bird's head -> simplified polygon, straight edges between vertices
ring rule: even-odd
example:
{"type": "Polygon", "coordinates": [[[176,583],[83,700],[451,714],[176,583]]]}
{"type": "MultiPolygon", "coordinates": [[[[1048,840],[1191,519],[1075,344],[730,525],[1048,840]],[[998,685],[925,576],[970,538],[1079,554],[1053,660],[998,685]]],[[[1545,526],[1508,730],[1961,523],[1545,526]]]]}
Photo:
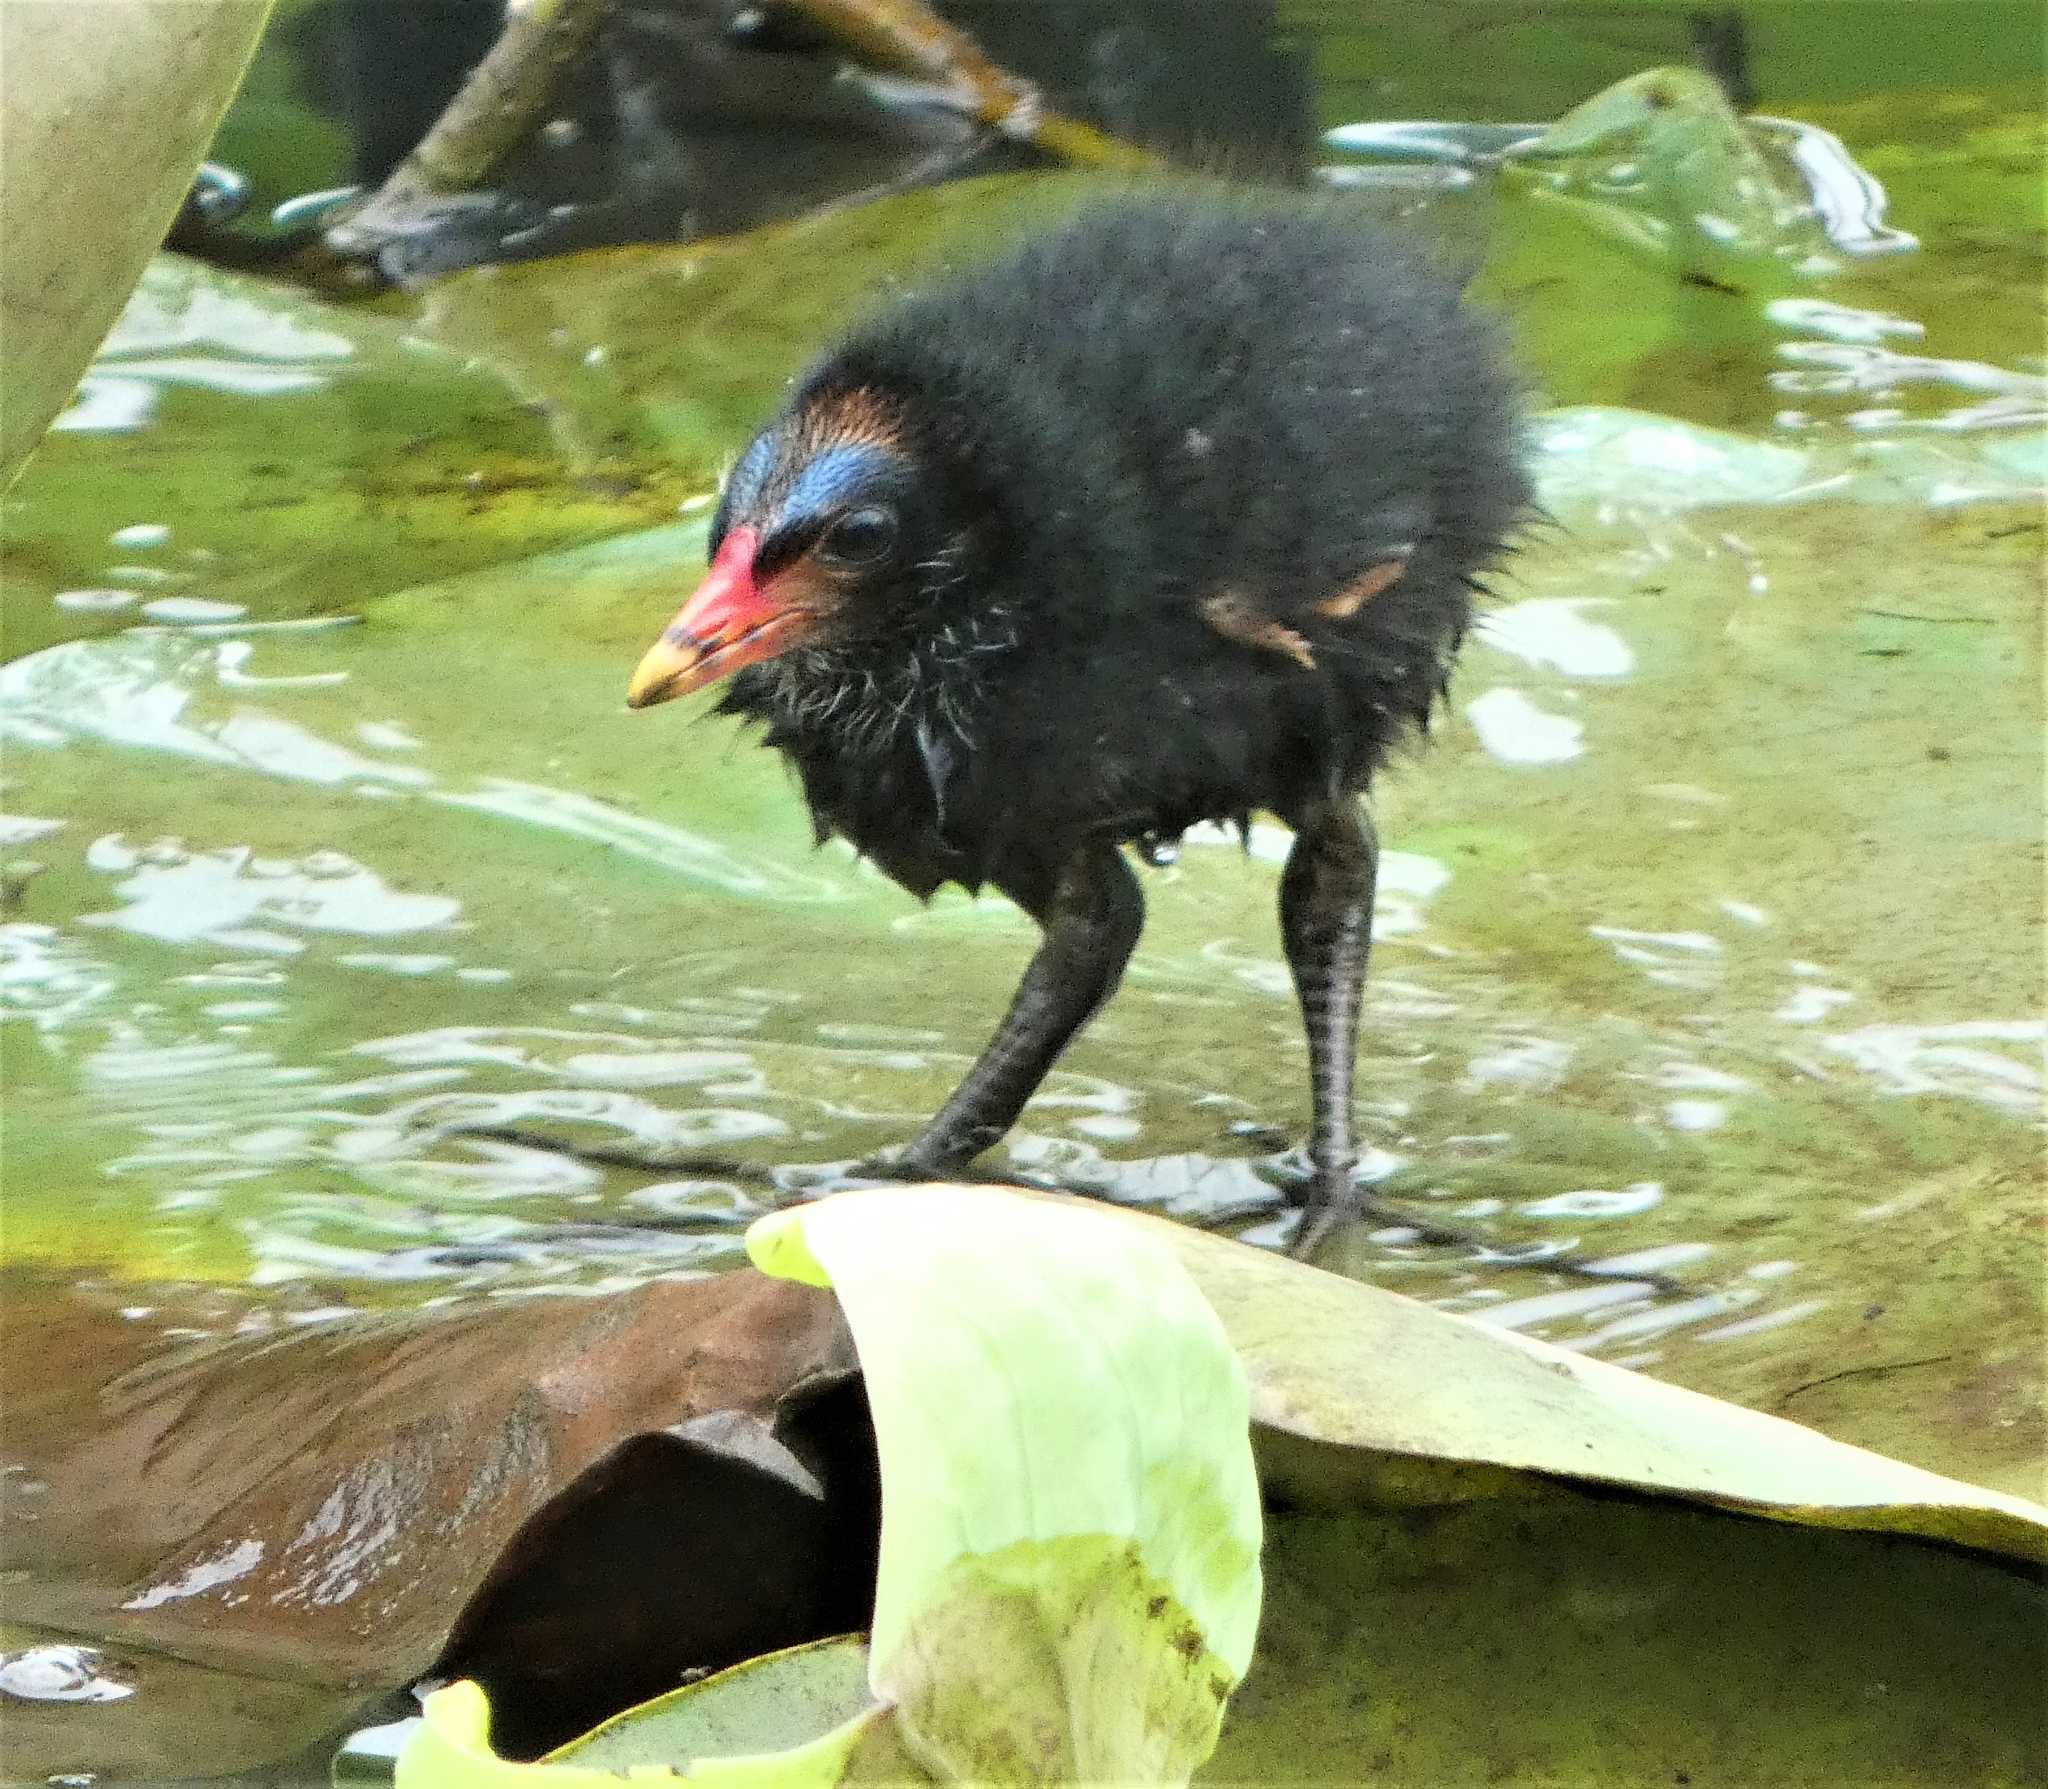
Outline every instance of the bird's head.
{"type": "Polygon", "coordinates": [[[798,649],[875,650],[914,628],[944,591],[960,582],[963,517],[949,513],[949,481],[935,471],[906,426],[904,407],[869,387],[812,389],[752,441],[730,472],[709,534],[709,573],[642,659],[628,689],[629,706],[646,707],[719,681],[742,667],[798,649]]]}

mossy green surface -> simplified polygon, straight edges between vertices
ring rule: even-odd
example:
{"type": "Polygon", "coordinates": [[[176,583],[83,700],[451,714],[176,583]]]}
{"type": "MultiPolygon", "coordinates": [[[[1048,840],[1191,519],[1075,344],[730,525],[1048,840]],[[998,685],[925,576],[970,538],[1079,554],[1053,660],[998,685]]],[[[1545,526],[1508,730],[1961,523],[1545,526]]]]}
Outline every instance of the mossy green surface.
{"type": "Polygon", "coordinates": [[[1444,1510],[1293,1517],[1274,1523],[1267,1554],[1270,1619],[1218,1749],[1197,1780],[1213,1784],[1287,1783],[1641,1785],[1752,1789],[1765,1785],[2038,1784],[2048,1735],[2035,1686],[2046,1663],[2037,1587],[1995,1566],[1914,1543],[1797,1531],[1677,1506],[1574,1498],[1536,1503],[1492,1499],[1444,1510]]]}
{"type": "MultiPolygon", "coordinates": [[[[985,1037],[1030,947],[1018,914],[948,893],[923,910],[833,847],[817,854],[786,774],[703,706],[625,713],[624,677],[700,568],[703,515],[718,468],[818,341],[893,284],[1071,203],[1070,181],[955,185],[736,240],[460,276],[407,314],[354,311],[162,263],[161,314],[242,318],[240,331],[122,349],[100,371],[157,388],[138,427],[55,436],[5,506],[5,891],[12,949],[5,1250],[139,1283],[166,1329],[218,1322],[223,1287],[248,1319],[729,1265],[764,1189],[712,1173],[612,1170],[449,1135],[452,1122],[551,1122],[596,1140],[742,1156],[794,1185],[911,1133],[985,1037]],[[145,603],[237,604],[242,620],[158,621],[145,603]],[[261,395],[251,369],[309,381],[261,395]]],[[[2021,494],[2042,455],[2016,413],[1972,418],[1986,390],[2022,399],[2040,271],[2032,94],[2017,63],[2000,84],[1951,75],[1764,97],[1840,131],[1924,249],[1855,264],[1812,295],[1903,324],[1872,387],[1786,355],[1833,341],[1697,287],[1549,208],[1502,200],[1479,293],[1506,306],[1538,395],[1566,410],[1545,459],[1558,525],[1531,533],[1468,652],[1445,721],[1378,791],[1388,857],[1358,1112],[1386,1191],[1497,1238],[1498,1254],[1424,1245],[1394,1229],[1349,1243],[1346,1268],[1973,1479],[2040,1489],[2040,518],[2021,494]],[[1568,1245],[1623,1272],[1593,1283],[1504,1258],[1568,1245]],[[1643,415],[1672,418],[1655,464],[1641,456],[1643,415]]],[[[1273,924],[1275,836],[1252,854],[1195,846],[1146,881],[1152,921],[1130,977],[989,1171],[1048,1170],[1166,1210],[1276,1234],[1254,1123],[1300,1132],[1307,1074],[1273,924]]],[[[1330,89],[1328,113],[1549,110],[1535,66],[1491,65],[1500,103],[1458,98],[1468,59],[1409,104],[1330,89]]]]}

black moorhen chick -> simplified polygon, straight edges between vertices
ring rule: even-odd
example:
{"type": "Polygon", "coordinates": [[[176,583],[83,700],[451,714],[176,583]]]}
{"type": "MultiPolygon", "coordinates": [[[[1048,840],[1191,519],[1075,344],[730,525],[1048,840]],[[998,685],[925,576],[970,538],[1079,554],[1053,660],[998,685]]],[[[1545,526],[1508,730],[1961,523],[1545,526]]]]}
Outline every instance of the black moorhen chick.
{"type": "Polygon", "coordinates": [[[1104,202],[989,265],[902,300],[853,332],[811,369],[733,467],[712,527],[710,573],[636,670],[628,701],[648,706],[738,672],[721,709],[759,722],[796,767],[820,838],[841,833],[911,893],[993,884],[1039,922],[1044,938],[993,1041],[896,1167],[927,1178],[955,1172],[1004,1134],[1070,1039],[1116,987],[1142,927],[1143,900],[1121,845],[1155,849],[1196,823],[1272,811],[1296,833],[1280,886],[1280,927],[1306,1025],[1312,1076],[1314,1173],[1296,1253],[1360,1210],[1349,1111],[1378,844],[1356,798],[1402,734],[1424,726],[1471,613],[1471,591],[1527,504],[1513,395],[1490,334],[1437,274],[1327,201],[1167,191],[1104,202]]]}

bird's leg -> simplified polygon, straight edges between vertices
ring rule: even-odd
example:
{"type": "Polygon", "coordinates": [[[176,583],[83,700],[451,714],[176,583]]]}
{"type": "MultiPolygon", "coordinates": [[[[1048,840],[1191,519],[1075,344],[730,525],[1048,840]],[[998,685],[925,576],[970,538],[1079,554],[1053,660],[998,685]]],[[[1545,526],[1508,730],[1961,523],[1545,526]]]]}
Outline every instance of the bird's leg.
{"type": "Polygon", "coordinates": [[[897,1162],[895,1172],[937,1176],[956,1170],[1002,1138],[1071,1038],[1115,989],[1143,928],[1143,900],[1134,875],[1113,843],[1092,841],[1069,859],[1044,891],[1003,883],[1004,891],[1037,920],[1045,933],[999,1030],[952,1095],[897,1162]]]}
{"type": "Polygon", "coordinates": [[[1284,947],[1303,1014],[1311,1067],[1312,1126],[1309,1150],[1313,1174],[1290,1253],[1306,1258],[1331,1231],[1358,1215],[1364,1206],[1353,1177],[1355,1154],[1351,1130],[1351,1102],[1361,995],[1368,961],[1378,850],[1376,831],[1354,802],[1336,802],[1296,818],[1296,837],[1282,879],[1279,908],[1284,947]]]}

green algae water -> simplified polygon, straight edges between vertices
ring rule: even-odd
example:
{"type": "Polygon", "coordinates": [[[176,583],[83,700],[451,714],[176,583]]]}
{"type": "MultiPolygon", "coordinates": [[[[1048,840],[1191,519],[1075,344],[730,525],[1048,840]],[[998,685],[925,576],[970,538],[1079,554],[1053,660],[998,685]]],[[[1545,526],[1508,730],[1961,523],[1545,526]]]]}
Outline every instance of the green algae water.
{"type": "MultiPolygon", "coordinates": [[[[623,677],[695,574],[718,468],[811,346],[877,287],[983,246],[1067,201],[1064,181],[1018,178],[946,188],[743,239],[469,274],[372,314],[161,261],[6,510],[7,1196],[7,1257],[133,1286],[136,1318],[174,1334],[291,1324],[391,1302],[564,1293],[731,1265],[763,1180],[662,1171],[661,1158],[738,1157],[795,1194],[914,1130],[987,1035],[1030,946],[1030,926],[1000,900],[912,902],[836,846],[818,852],[777,762],[702,712],[624,713],[623,677]],[[651,1155],[643,1171],[460,1134],[509,1124],[651,1155]]],[[[1478,294],[1509,320],[1540,406],[1532,441],[1549,516],[1502,579],[1436,733],[1378,791],[1386,860],[1359,1083],[1368,1170],[1383,1194],[1484,1239],[1452,1247],[1393,1224],[1351,1240],[1347,1270],[1986,1482],[2032,1489],[2039,1464],[2040,594],[2039,123],[2026,87],[1973,67],[1936,86],[1875,65],[1859,78],[1771,61],[1770,112],[1835,133],[1913,242],[1753,292],[1700,286],[1534,184],[1489,181],[1478,294]]],[[[1125,987],[989,1163],[1272,1239],[1306,1068],[1272,916],[1282,833],[1260,825],[1246,843],[1197,836],[1146,881],[1151,923],[1125,987]]],[[[1464,72],[1398,88],[1417,115],[1543,116],[1563,78],[1464,72]]],[[[1362,106],[1356,43],[1326,35],[1320,105],[1333,126],[1362,106]]],[[[1393,189],[1428,231],[1464,202],[1443,182],[1393,189]]]]}
{"type": "MultiPolygon", "coordinates": [[[[1336,183],[1464,262],[1519,344],[1546,517],[1498,584],[1436,731],[1376,791],[1384,858],[1358,1086],[1365,1171],[1385,1198],[1472,1241],[1390,1221],[1343,1243],[1344,1271],[1984,1483],[2038,1496],[2042,1461],[2042,516],[2044,391],[2038,25],[2029,8],[1923,3],[1742,8],[1770,166],[1833,180],[1839,215],[1777,261],[1693,263],[1671,235],[1722,214],[1622,139],[1512,169],[1463,124],[1553,119],[1607,84],[1688,54],[1694,11],[1668,5],[1386,7],[1286,4],[1336,183]],[[1392,117],[1440,125],[1428,156],[1342,127],[1392,117]]],[[[818,850],[779,763],[695,703],[628,715],[625,676],[696,576],[719,470],[811,349],[871,294],[1071,203],[1071,181],[1016,177],[950,186],[728,241],[477,272],[366,310],[161,259],[3,513],[0,843],[7,1270],[74,1282],[167,1344],[425,1303],[579,1295],[736,1265],[746,1222],[913,1132],[989,1035],[1034,935],[1000,899],[913,902],[838,846],[818,850]],[[473,1133],[510,1125],[600,1147],[602,1162],[473,1133]]],[[[1197,835],[1144,879],[1151,920],[1126,983],[987,1164],[1276,1242],[1308,1074],[1273,911],[1285,834],[1263,823],[1245,841],[1197,835]]],[[[1630,1624],[1742,1622],[1750,1595],[1803,1596],[1794,1559],[1713,1599],[1715,1527],[1686,1609],[1637,1607],[1620,1568],[1556,1591],[1562,1619],[1607,1638],[1528,1693],[1601,1708],[1631,1671],[1630,1624]]],[[[1422,1781],[1454,1767],[1421,1741],[1447,1664],[1365,1635],[1355,1648],[1414,1689],[1416,1718],[1383,1740],[1422,1781]]],[[[1625,1777],[1698,1768],[1698,1749],[1606,1734],[1586,1753],[1625,1777]]],[[[1870,1616],[1836,1675],[1867,1703],[1896,1671],[1870,1616]]],[[[1962,1748],[1952,1781],[2025,1776],[2027,1760],[1962,1748]]]]}
{"type": "MultiPolygon", "coordinates": [[[[814,344],[886,282],[981,249],[1067,202],[1069,181],[1014,177],[952,187],[727,242],[473,273],[369,314],[164,259],[4,511],[6,994],[6,1260],[116,1285],[166,1337],[299,1324],[377,1305],[586,1292],[734,1264],[763,1181],[662,1170],[664,1156],[741,1158],[794,1196],[914,1131],[992,1029],[1033,935],[1006,904],[947,895],[922,908],[808,828],[777,761],[701,711],[624,712],[625,674],[696,574],[718,469],[814,344]],[[634,1170],[462,1132],[531,1125],[650,1158],[634,1170]]],[[[1907,38],[1817,45],[1790,8],[1754,8],[1762,112],[1830,131],[1883,194],[1893,243],[1758,289],[1700,284],[1533,181],[1372,176],[1373,202],[1484,244],[1476,293],[1506,316],[1540,407],[1532,441],[1548,515],[1498,586],[1436,735],[1381,784],[1382,887],[1360,1069],[1360,1122],[1377,1191],[1486,1240],[1456,1248],[1394,1223],[1350,1240],[1343,1268],[2005,1489],[2040,1487],[2042,914],[2040,123],[2020,8],[1870,7],[1904,31],[1966,9],[1977,28],[1916,62],[1907,38]]],[[[1273,921],[1281,831],[1196,838],[1145,883],[1152,918],[1129,979],[988,1165],[1272,1239],[1280,1237],[1281,1143],[1304,1130],[1308,1072],[1273,921]]],[[[1369,46],[1298,7],[1328,127],[1398,106],[1418,119],[1543,119],[1663,54],[1677,9],[1606,7],[1580,36],[1526,8],[1482,42],[1418,14],[1369,46]]]]}

